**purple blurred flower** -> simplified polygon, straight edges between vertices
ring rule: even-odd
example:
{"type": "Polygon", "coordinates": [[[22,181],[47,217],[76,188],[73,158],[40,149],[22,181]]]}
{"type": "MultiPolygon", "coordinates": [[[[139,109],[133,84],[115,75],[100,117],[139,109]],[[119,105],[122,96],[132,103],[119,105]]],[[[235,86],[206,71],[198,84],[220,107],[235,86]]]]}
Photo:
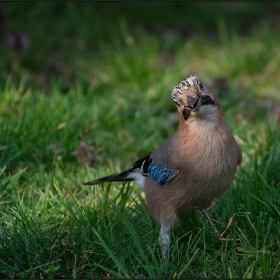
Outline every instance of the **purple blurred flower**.
{"type": "Polygon", "coordinates": [[[25,50],[29,48],[29,42],[27,37],[23,32],[19,30],[14,30],[16,31],[11,32],[7,37],[6,41],[9,47],[14,50],[18,51],[21,50],[25,50]]]}

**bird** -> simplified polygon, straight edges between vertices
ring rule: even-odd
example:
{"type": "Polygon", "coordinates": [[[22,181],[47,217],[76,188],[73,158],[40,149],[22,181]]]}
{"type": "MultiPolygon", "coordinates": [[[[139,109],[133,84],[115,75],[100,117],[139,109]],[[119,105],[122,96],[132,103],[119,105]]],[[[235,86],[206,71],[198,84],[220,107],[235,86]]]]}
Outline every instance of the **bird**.
{"type": "MultiPolygon", "coordinates": [[[[217,97],[195,75],[182,80],[171,92],[171,97],[177,108],[179,123],[178,128],[175,133],[162,144],[136,160],[129,169],[85,183],[85,185],[92,185],[110,182],[132,181],[145,193],[147,210],[154,220],[160,224],[160,234],[158,239],[163,258],[169,249],[171,228],[178,223],[178,217],[194,210],[199,210],[205,217],[213,229],[214,226],[206,211],[212,207],[224,194],[231,184],[238,168],[242,161],[242,153],[228,125],[217,97]]],[[[219,232],[215,227],[215,234],[219,237],[219,232]]]]}

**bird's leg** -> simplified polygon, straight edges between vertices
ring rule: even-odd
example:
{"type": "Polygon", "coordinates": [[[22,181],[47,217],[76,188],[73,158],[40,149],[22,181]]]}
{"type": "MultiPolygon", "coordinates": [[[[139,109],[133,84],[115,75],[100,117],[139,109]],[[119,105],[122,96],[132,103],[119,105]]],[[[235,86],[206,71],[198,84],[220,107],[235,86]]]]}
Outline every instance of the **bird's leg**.
{"type": "Polygon", "coordinates": [[[214,226],[214,228],[215,234],[218,238],[220,235],[219,231],[215,228],[214,225],[209,216],[203,209],[202,211],[201,211],[204,216],[207,220],[211,228],[213,228],[214,226]]]}
{"type": "Polygon", "coordinates": [[[201,210],[202,213],[207,220],[211,228],[214,228],[214,230],[215,234],[220,241],[222,244],[225,244],[225,241],[218,238],[220,237],[220,233],[214,226],[214,225],[207,213],[203,210],[201,210]]]}
{"type": "Polygon", "coordinates": [[[163,223],[161,223],[160,234],[159,238],[159,242],[161,249],[161,255],[163,259],[164,259],[167,252],[169,248],[170,234],[170,225],[167,225],[163,223]]]}

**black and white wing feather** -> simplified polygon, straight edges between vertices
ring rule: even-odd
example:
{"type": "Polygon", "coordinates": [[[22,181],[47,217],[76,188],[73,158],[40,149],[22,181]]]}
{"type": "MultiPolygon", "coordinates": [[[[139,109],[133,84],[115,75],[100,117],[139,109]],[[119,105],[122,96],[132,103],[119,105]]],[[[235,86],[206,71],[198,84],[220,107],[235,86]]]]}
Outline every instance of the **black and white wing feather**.
{"type": "Polygon", "coordinates": [[[169,181],[179,173],[179,170],[167,169],[166,165],[160,166],[156,166],[152,161],[151,155],[153,150],[137,159],[133,164],[131,168],[120,173],[107,176],[83,184],[86,185],[92,185],[99,184],[107,182],[130,181],[134,181],[135,184],[139,186],[143,190],[144,188],[144,181],[145,177],[154,179],[157,184],[163,184],[169,181]]]}

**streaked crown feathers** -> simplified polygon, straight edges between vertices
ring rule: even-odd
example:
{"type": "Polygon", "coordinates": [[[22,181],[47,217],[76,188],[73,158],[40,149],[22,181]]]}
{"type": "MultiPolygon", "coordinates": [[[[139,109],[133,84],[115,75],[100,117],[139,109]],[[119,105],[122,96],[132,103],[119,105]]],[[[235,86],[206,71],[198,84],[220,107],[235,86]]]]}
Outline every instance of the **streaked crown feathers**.
{"type": "Polygon", "coordinates": [[[186,90],[193,88],[197,87],[195,86],[201,83],[198,77],[196,76],[189,76],[191,77],[187,78],[179,83],[177,86],[175,86],[171,93],[171,96],[173,100],[175,103],[176,105],[176,101],[180,98],[178,97],[183,94],[186,90]]]}

